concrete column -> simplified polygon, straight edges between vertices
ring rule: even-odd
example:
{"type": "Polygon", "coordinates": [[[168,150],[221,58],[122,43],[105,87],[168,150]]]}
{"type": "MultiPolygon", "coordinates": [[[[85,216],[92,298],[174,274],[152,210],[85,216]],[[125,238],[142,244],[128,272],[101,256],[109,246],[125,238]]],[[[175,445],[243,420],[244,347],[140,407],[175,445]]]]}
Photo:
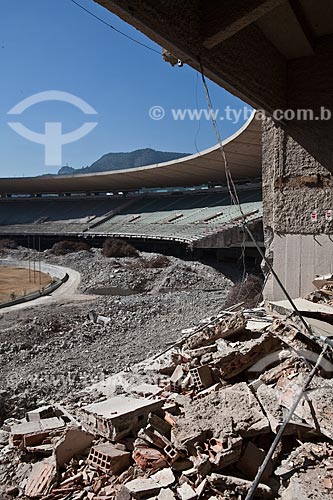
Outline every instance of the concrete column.
{"type": "MultiPolygon", "coordinates": [[[[316,275],[333,272],[333,221],[333,179],[331,173],[301,145],[270,119],[263,121],[263,178],[264,224],[266,253],[273,264],[275,270],[293,298],[303,296],[313,289],[312,281],[316,275]]],[[[266,298],[278,300],[286,298],[273,278],[269,277],[264,294],[266,298]]],[[[312,141],[316,134],[316,124],[312,123],[313,129],[312,141]]]]}

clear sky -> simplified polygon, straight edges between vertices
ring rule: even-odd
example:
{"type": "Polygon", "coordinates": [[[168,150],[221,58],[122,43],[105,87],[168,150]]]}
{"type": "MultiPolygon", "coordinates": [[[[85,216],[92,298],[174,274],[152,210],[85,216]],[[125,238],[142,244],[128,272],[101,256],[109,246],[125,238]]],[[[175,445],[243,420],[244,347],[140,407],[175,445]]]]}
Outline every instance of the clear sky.
{"type": "MultiPolygon", "coordinates": [[[[97,121],[98,125],[86,137],[62,147],[62,163],[76,168],[89,165],[105,153],[125,151],[148,147],[160,150],[191,153],[214,145],[216,141],[211,122],[204,118],[200,120],[173,120],[171,109],[206,107],[206,102],[200,78],[194,70],[187,66],[173,67],[163,61],[162,56],[139,46],[118,34],[81,10],[69,0],[1,0],[0,5],[0,177],[37,175],[48,172],[56,173],[60,166],[45,166],[44,146],[27,140],[19,135],[8,126],[8,122],[19,121],[27,128],[40,133],[44,132],[45,122],[62,122],[63,134],[77,129],[86,121],[97,121]],[[87,116],[71,104],[55,101],[42,102],[28,108],[19,116],[10,116],[6,113],[20,101],[36,93],[52,90],[68,92],[84,100],[98,112],[96,116],[87,116]],[[166,116],[160,120],[154,120],[149,117],[149,109],[153,106],[163,106],[166,116]]],[[[76,0],[110,24],[159,51],[160,47],[133,28],[91,0],[76,0]]],[[[214,107],[222,110],[228,105],[236,109],[243,109],[244,103],[210,81],[209,87],[214,107]]],[[[221,137],[225,138],[239,129],[246,119],[242,116],[240,120],[226,120],[219,122],[221,137]]]]}

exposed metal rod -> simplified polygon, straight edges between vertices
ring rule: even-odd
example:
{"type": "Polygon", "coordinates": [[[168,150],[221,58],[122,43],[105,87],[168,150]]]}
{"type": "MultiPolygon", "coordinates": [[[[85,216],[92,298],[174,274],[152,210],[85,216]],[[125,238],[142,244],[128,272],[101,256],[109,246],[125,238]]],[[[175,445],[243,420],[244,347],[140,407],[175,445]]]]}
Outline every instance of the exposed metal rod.
{"type": "Polygon", "coordinates": [[[297,396],[291,407],[270,448],[262,464],[259,468],[256,476],[251,487],[248,492],[245,500],[252,500],[255,493],[268,464],[272,457],[276,448],[280,441],[288,423],[289,423],[299,403],[307,389],[313,378],[315,374],[318,367],[321,363],[328,347],[327,343],[323,348],[320,354],[317,359],[316,363],[309,375],[301,390],[297,396]]]}

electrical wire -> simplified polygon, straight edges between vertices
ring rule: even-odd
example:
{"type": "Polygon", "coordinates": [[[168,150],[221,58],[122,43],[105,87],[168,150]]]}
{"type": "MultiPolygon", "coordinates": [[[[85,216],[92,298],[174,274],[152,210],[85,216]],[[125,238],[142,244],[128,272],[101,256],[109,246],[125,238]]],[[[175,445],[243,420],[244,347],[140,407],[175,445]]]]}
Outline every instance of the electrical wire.
{"type": "Polygon", "coordinates": [[[255,478],[246,496],[245,500],[252,500],[255,494],[261,478],[277,446],[281,439],[287,425],[291,419],[299,403],[310,384],[328,348],[332,349],[333,345],[333,340],[322,336],[315,336],[310,326],[306,321],[301,313],[296,306],[294,302],[269,261],[261,249],[248,225],[238,197],[237,190],[228,166],[227,160],[223,145],[214,115],[211,100],[202,65],[200,64],[203,85],[206,93],[207,103],[215,132],[220,148],[225,168],[227,184],[230,194],[232,202],[237,205],[241,215],[243,228],[246,232],[257,249],[261,257],[264,261],[291,305],[294,311],[301,321],[311,339],[318,341],[323,345],[322,350],[309,376],[301,390],[295,399],[264,460],[262,464],[259,468],[255,478]]]}
{"type": "Polygon", "coordinates": [[[314,335],[312,330],[308,323],[307,323],[283,284],[267,258],[260,247],[248,225],[246,220],[246,216],[243,211],[240,203],[236,187],[231,174],[229,167],[218,127],[214,116],[212,103],[203,68],[200,62],[200,68],[203,86],[205,91],[207,103],[211,119],[218,143],[220,147],[221,154],[223,159],[226,176],[227,187],[230,194],[231,200],[238,208],[240,212],[243,227],[246,232],[257,249],[261,257],[266,264],[269,270],[277,282],[279,286],[287,298],[293,309],[312,338],[314,335]]]}
{"type": "Polygon", "coordinates": [[[79,3],[74,0],[70,0],[72,3],[97,20],[99,21],[116,32],[120,34],[135,43],[161,56],[161,52],[130,36],[125,33],[104,20],[79,3]]]}
{"type": "Polygon", "coordinates": [[[278,432],[262,464],[259,468],[255,478],[246,496],[245,500],[251,500],[254,496],[261,479],[272,457],[277,446],[281,439],[283,434],[295,411],[304,394],[307,390],[328,348],[328,345],[325,345],[317,359],[316,363],[303,386],[295,399],[278,432]]]}
{"type": "MultiPolygon", "coordinates": [[[[198,120],[198,125],[194,141],[195,148],[198,155],[202,155],[201,154],[198,148],[197,141],[200,132],[201,124],[201,120],[198,120]]],[[[198,86],[199,74],[197,70],[196,75],[196,106],[197,110],[199,108],[198,99],[198,86]]]]}

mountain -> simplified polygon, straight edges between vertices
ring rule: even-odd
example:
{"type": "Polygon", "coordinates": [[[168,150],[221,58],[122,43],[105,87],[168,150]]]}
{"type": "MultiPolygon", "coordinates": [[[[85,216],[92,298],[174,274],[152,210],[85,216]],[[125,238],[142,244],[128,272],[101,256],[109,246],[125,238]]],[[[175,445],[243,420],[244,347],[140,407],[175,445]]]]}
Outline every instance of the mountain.
{"type": "Polygon", "coordinates": [[[104,155],[89,166],[81,168],[75,169],[72,167],[67,166],[63,167],[58,171],[58,175],[69,175],[101,172],[125,169],[170,161],[190,155],[187,153],[182,153],[158,151],[149,148],[141,149],[130,152],[110,153],[104,155]]]}

